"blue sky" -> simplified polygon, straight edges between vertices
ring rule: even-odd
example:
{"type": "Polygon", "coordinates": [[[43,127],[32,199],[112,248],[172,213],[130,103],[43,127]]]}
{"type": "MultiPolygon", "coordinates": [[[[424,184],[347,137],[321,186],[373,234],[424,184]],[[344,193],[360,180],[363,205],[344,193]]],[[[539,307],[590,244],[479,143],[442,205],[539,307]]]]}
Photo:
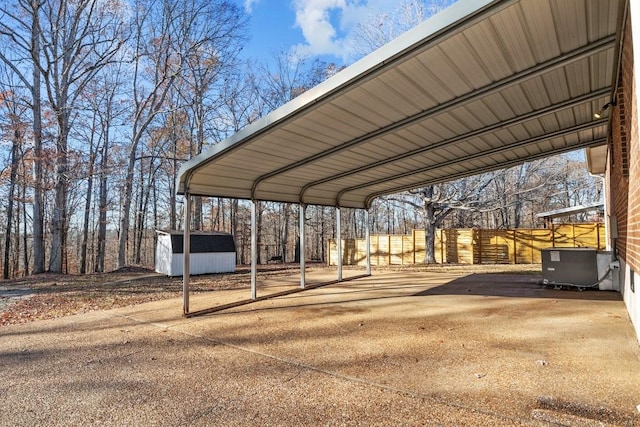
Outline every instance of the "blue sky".
{"type": "Polygon", "coordinates": [[[237,0],[250,15],[250,30],[252,39],[245,49],[246,55],[260,59],[269,58],[274,52],[298,48],[313,57],[317,56],[329,62],[335,62],[339,64],[351,62],[354,58],[353,47],[353,35],[358,23],[369,14],[376,14],[396,6],[398,2],[386,0],[237,0]]]}
{"type": "Polygon", "coordinates": [[[289,2],[284,0],[262,0],[260,1],[255,1],[247,11],[250,15],[249,26],[251,36],[251,40],[244,48],[245,54],[252,57],[259,57],[270,56],[272,52],[283,50],[287,50],[293,45],[304,42],[304,39],[300,30],[295,27],[295,14],[289,2]]]}

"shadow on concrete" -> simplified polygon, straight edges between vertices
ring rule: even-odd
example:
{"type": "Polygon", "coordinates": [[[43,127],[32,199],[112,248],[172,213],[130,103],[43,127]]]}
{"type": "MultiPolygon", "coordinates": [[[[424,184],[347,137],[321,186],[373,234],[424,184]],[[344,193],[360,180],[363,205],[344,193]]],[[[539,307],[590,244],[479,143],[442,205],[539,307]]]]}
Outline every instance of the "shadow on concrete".
{"type": "Polygon", "coordinates": [[[365,274],[364,275],[352,276],[344,279],[308,285],[303,288],[295,288],[260,296],[254,299],[247,299],[208,308],[187,313],[183,316],[189,318],[213,313],[250,304],[275,298],[298,293],[331,285],[361,278],[369,276],[365,274]]]}
{"type": "Polygon", "coordinates": [[[596,289],[589,289],[581,291],[576,288],[568,288],[556,289],[543,285],[541,276],[533,275],[478,274],[472,274],[451,281],[442,285],[429,288],[415,294],[413,296],[456,295],[493,296],[502,297],[537,298],[593,300],[622,300],[621,293],[610,291],[600,291],[596,289]]]}
{"type": "MultiPolygon", "coordinates": [[[[394,279],[373,277],[374,285],[368,283],[363,286],[336,289],[322,295],[339,297],[351,294],[354,298],[340,299],[339,303],[358,302],[398,298],[410,296],[417,297],[444,295],[509,297],[518,298],[553,299],[596,301],[619,301],[623,299],[618,292],[593,290],[555,289],[543,285],[541,276],[536,275],[476,273],[457,278],[447,278],[444,283],[426,283],[414,282],[415,277],[400,276],[394,279]],[[423,288],[418,292],[406,293],[412,287],[423,288]],[[378,295],[370,296],[371,292],[382,292],[378,295]],[[357,293],[370,294],[358,298],[357,293]]],[[[343,279],[308,285],[304,288],[295,288],[269,294],[253,299],[245,299],[191,312],[184,316],[189,318],[203,315],[220,314],[224,311],[250,305],[257,302],[284,297],[291,298],[300,298],[305,296],[302,292],[348,282],[352,280],[370,277],[364,274],[343,279]]],[[[252,308],[246,311],[258,311],[297,307],[324,306],[336,304],[337,300],[317,302],[287,304],[283,306],[252,308]]],[[[236,309],[232,313],[239,313],[236,309]]]]}

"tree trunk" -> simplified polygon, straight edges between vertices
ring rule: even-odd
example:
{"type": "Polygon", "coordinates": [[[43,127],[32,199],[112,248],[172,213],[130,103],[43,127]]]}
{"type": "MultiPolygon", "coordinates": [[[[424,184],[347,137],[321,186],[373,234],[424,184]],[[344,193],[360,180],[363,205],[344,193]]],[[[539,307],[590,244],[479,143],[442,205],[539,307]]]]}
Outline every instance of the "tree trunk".
{"type": "Polygon", "coordinates": [[[26,201],[27,200],[26,193],[26,187],[24,184],[22,187],[22,201],[23,199],[22,208],[22,215],[25,232],[22,234],[23,242],[24,276],[29,275],[30,270],[29,249],[28,242],[27,223],[28,218],[27,217],[26,201]]]}
{"type": "Polygon", "coordinates": [[[519,193],[516,193],[515,198],[516,199],[514,203],[514,228],[519,228],[521,223],[522,201],[521,197],[519,193]]]}
{"type": "Polygon", "coordinates": [[[125,267],[127,263],[126,254],[128,239],[128,229],[129,231],[131,205],[133,196],[133,190],[134,170],[136,161],[137,143],[132,143],[129,153],[129,158],[125,182],[124,195],[120,224],[118,248],[118,269],[125,267]]]}
{"type": "Polygon", "coordinates": [[[94,272],[104,272],[105,268],[106,235],[107,221],[107,216],[108,176],[108,169],[109,137],[108,128],[106,128],[102,150],[101,154],[100,171],[99,198],[98,204],[99,204],[98,234],[97,243],[97,252],[94,272]]]}
{"type": "Polygon", "coordinates": [[[172,231],[177,230],[177,193],[176,182],[179,168],[178,161],[178,147],[177,138],[175,137],[175,133],[172,128],[170,132],[172,156],[171,162],[172,164],[172,170],[171,181],[169,185],[170,192],[169,197],[169,230],[172,231]]]}
{"type": "Polygon", "coordinates": [[[87,251],[89,232],[89,222],[91,211],[92,196],[93,186],[93,177],[92,179],[93,172],[91,167],[87,184],[87,195],[85,203],[85,209],[84,213],[83,226],[81,248],[80,273],[82,275],[86,274],[87,258],[87,251]]]}
{"type": "Polygon", "coordinates": [[[152,248],[153,248],[152,260],[154,267],[156,264],[156,259],[155,248],[157,247],[157,243],[158,235],[155,231],[159,229],[158,201],[158,189],[155,185],[152,187],[153,205],[153,214],[154,222],[153,231],[153,244],[152,248]]]}
{"type": "Polygon", "coordinates": [[[137,185],[137,189],[135,197],[134,207],[134,211],[132,215],[133,221],[133,228],[132,232],[133,240],[133,264],[139,264],[140,250],[139,242],[141,242],[140,235],[141,231],[140,227],[142,220],[143,191],[144,187],[143,169],[144,165],[141,161],[140,166],[140,173],[137,185]]]}
{"type": "MultiPolygon", "coordinates": [[[[43,177],[42,128],[41,85],[41,73],[37,66],[33,66],[33,79],[32,94],[34,153],[34,176],[33,225],[33,271],[36,275],[45,271],[44,217],[43,206],[44,197],[43,194],[43,177]]],[[[40,48],[40,28],[38,16],[39,11],[36,7],[33,12],[33,22],[31,36],[31,57],[35,64],[39,62],[40,48]]]]}
{"type": "Polygon", "coordinates": [[[282,263],[287,262],[287,255],[289,235],[289,218],[291,214],[291,206],[287,203],[283,203],[283,211],[282,215],[284,223],[283,224],[283,230],[281,243],[282,249],[282,263]]]}
{"type": "Polygon", "coordinates": [[[15,228],[14,233],[13,251],[14,261],[13,272],[12,277],[18,277],[18,273],[20,270],[20,262],[21,234],[26,234],[26,228],[24,233],[21,233],[20,220],[22,213],[21,207],[20,203],[14,203],[15,209],[15,222],[14,226],[15,228]]]}
{"type": "Polygon", "coordinates": [[[432,264],[436,263],[435,254],[435,235],[437,222],[435,216],[435,212],[433,200],[434,190],[433,186],[424,187],[423,194],[424,198],[423,205],[423,217],[425,233],[425,255],[424,264],[432,264]]]}
{"type": "Polygon", "coordinates": [[[155,188],[155,181],[153,177],[154,173],[152,163],[149,168],[148,181],[147,185],[143,186],[144,192],[141,195],[141,202],[138,213],[138,222],[137,229],[138,229],[136,258],[135,259],[136,264],[141,264],[142,260],[142,251],[143,239],[146,229],[146,220],[149,203],[152,188],[155,188]]]}
{"type": "Polygon", "coordinates": [[[21,132],[16,128],[14,131],[14,139],[13,139],[11,155],[10,178],[7,210],[6,215],[6,227],[4,251],[4,262],[3,279],[10,279],[10,260],[13,214],[14,196],[17,183],[16,181],[18,169],[19,149],[20,142],[22,138],[21,132]]]}
{"type": "Polygon", "coordinates": [[[257,219],[256,218],[257,248],[258,246],[257,254],[257,258],[256,260],[257,264],[262,264],[261,253],[262,242],[263,216],[263,203],[259,201],[256,201],[257,219]]]}
{"type": "MultiPolygon", "coordinates": [[[[232,199],[230,205],[231,205],[230,212],[230,218],[231,216],[230,225],[230,231],[234,236],[236,244],[237,245],[240,243],[239,238],[241,235],[241,226],[237,220],[238,214],[239,203],[238,199],[232,199]]],[[[240,254],[237,250],[236,263],[242,263],[244,258],[240,258],[240,254]]],[[[224,213],[217,212],[217,215],[222,215],[224,218],[224,213]]],[[[244,240],[242,240],[242,246],[244,246],[244,240]]]]}
{"type": "Polygon", "coordinates": [[[325,213],[325,209],[323,206],[321,209],[321,235],[320,239],[321,253],[321,258],[322,262],[326,262],[326,246],[325,242],[327,241],[327,231],[325,213]]]}
{"type": "MultiPolygon", "coordinates": [[[[65,250],[65,238],[67,214],[67,195],[69,186],[68,171],[68,155],[66,135],[62,134],[58,137],[56,148],[56,171],[55,200],[51,225],[52,239],[49,266],[49,270],[54,273],[63,273],[63,262],[65,250]]],[[[67,121],[64,117],[61,121],[60,128],[65,129],[67,121]]]]}
{"type": "MultiPolygon", "coordinates": [[[[96,154],[96,150],[94,146],[94,138],[95,132],[91,132],[90,142],[89,163],[88,168],[87,191],[84,213],[81,248],[80,273],[82,275],[86,274],[87,260],[87,251],[89,231],[89,223],[91,211],[93,188],[93,177],[95,168],[96,154]]],[[[95,114],[92,129],[96,129],[95,114]]]]}

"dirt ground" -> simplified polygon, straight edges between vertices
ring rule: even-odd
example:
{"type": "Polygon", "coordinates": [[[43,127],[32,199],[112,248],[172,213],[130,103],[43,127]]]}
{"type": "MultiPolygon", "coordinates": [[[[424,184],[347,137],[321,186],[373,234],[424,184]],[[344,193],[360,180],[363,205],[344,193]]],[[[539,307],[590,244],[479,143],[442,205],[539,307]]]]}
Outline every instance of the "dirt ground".
{"type": "MultiPolygon", "coordinates": [[[[124,295],[135,295],[126,306],[105,310],[79,304],[85,313],[29,322],[0,326],[0,426],[69,425],[160,425],[389,426],[640,426],[640,350],[620,295],[616,292],[556,290],[539,286],[539,266],[525,267],[524,274],[513,274],[523,266],[450,267],[375,269],[372,277],[351,280],[188,319],[183,317],[180,297],[133,304],[146,298],[166,298],[164,280],[168,280],[179,295],[180,279],[165,279],[142,271],[113,273],[107,282],[112,289],[103,298],[120,291],[124,295]]],[[[193,309],[202,309],[248,298],[248,272],[239,272],[236,281],[219,277],[197,278],[192,299],[193,309]],[[205,292],[211,287],[221,287],[215,292],[205,292]]],[[[13,287],[38,291],[29,300],[67,289],[68,308],[91,299],[97,285],[74,285],[57,279],[27,287],[23,281],[13,287]]],[[[295,271],[272,269],[260,273],[259,296],[298,286],[299,277],[295,271]]],[[[310,284],[333,279],[335,271],[317,268],[307,271],[310,284]]],[[[348,269],[345,276],[355,276],[362,271],[348,269]]],[[[20,305],[20,300],[9,305],[9,311],[20,305]]]]}

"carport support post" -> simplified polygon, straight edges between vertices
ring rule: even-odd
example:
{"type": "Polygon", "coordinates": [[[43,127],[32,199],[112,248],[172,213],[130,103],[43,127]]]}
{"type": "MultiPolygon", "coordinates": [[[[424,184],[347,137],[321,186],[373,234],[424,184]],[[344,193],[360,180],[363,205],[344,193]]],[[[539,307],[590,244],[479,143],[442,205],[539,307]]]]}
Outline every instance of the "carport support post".
{"type": "Polygon", "coordinates": [[[341,212],[340,207],[336,207],[336,231],[337,237],[336,235],[337,247],[337,276],[338,274],[337,280],[341,282],[343,277],[342,270],[342,254],[341,221],[341,212]]]}
{"type": "Polygon", "coordinates": [[[299,222],[300,220],[299,229],[299,237],[300,235],[299,244],[300,273],[300,286],[303,290],[305,287],[305,205],[300,203],[299,208],[299,222]]]}
{"type": "Polygon", "coordinates": [[[366,261],[366,274],[371,276],[371,259],[370,255],[371,251],[370,242],[370,230],[369,211],[367,208],[365,211],[365,239],[366,261]]]}
{"type": "Polygon", "coordinates": [[[190,193],[186,191],[184,195],[185,199],[184,224],[183,247],[183,314],[185,315],[189,313],[189,292],[190,270],[190,243],[191,201],[190,193]]]}
{"type": "Polygon", "coordinates": [[[257,233],[256,214],[257,204],[255,200],[252,200],[251,203],[251,299],[255,300],[257,297],[257,233]]]}

